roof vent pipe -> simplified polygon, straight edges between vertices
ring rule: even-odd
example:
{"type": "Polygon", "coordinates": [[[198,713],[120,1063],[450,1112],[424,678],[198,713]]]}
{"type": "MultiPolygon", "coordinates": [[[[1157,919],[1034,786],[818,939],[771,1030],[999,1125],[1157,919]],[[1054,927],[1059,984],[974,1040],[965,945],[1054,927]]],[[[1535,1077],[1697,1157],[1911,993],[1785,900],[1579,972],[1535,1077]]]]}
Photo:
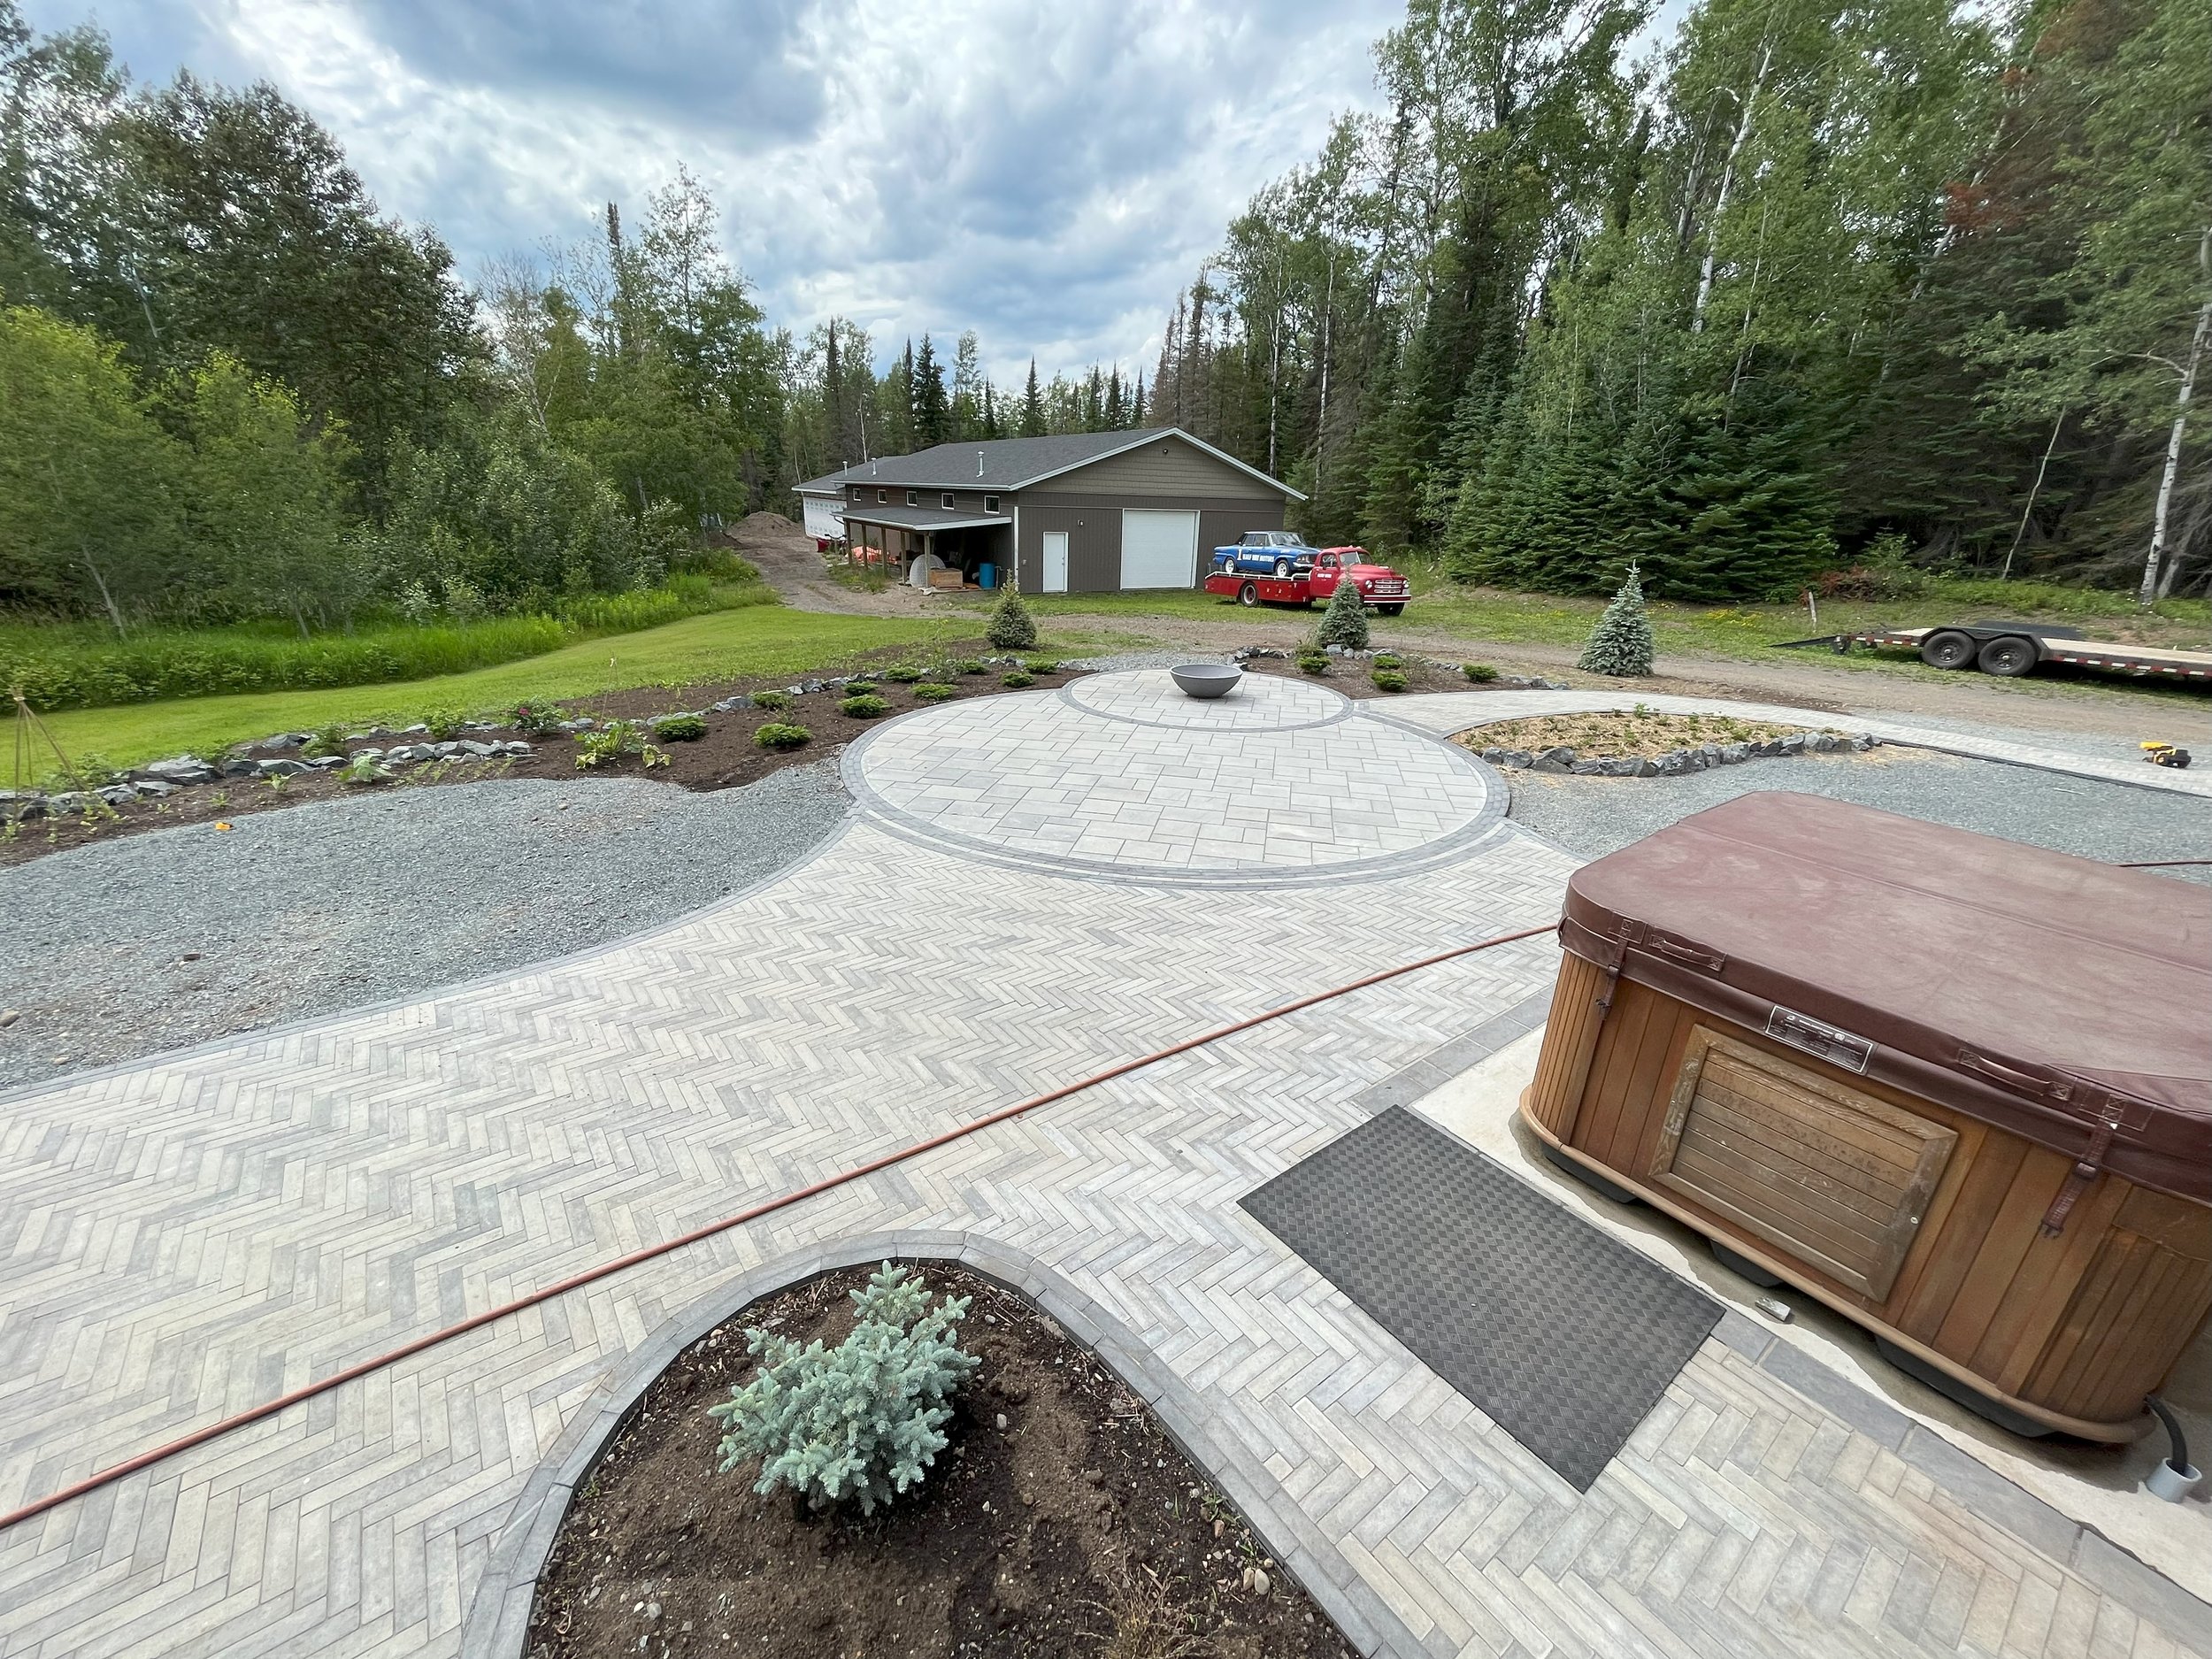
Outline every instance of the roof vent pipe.
{"type": "Polygon", "coordinates": [[[985,456],[982,450],[979,449],[978,457],[978,479],[982,478],[985,474],[985,456]]]}

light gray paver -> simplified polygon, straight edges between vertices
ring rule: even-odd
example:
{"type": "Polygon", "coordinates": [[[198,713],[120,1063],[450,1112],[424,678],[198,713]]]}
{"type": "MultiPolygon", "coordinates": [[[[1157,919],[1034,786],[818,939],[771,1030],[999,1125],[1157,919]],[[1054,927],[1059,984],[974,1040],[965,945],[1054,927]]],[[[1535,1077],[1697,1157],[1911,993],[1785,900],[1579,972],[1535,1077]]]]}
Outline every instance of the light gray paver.
{"type": "MultiPolygon", "coordinates": [[[[1237,1197],[1364,1118],[1366,1094],[1446,1044],[1502,1036],[1552,979],[1555,949],[1541,938],[1422,971],[1187,1053],[459,1338],[0,1533],[0,1649],[12,1654],[333,1652],[512,1651],[565,1464],[611,1428],[619,1376],[649,1374],[700,1325],[771,1282],[877,1250],[964,1255],[1028,1287],[1152,1401],[1356,1640],[1372,1652],[1952,1654],[2147,1631],[2109,1561],[2062,1562],[1918,1489],[1924,1474],[1721,1340],[1708,1342],[1588,1496],[1576,1494],[1236,1208],[1237,1197]],[[1874,1555],[1895,1571],[1850,1601],[1874,1555]]],[[[1235,888],[1004,867],[864,818],[786,879],[644,940],[492,983],[106,1074],[0,1103],[0,1502],[16,1503],[190,1426],[510,1296],[1110,1064],[1330,984],[1555,915],[1569,859],[1509,829],[1356,880],[1235,888]]],[[[1334,731],[1355,772],[1426,741],[1365,717],[1235,740],[1294,746],[1334,731]]]]}

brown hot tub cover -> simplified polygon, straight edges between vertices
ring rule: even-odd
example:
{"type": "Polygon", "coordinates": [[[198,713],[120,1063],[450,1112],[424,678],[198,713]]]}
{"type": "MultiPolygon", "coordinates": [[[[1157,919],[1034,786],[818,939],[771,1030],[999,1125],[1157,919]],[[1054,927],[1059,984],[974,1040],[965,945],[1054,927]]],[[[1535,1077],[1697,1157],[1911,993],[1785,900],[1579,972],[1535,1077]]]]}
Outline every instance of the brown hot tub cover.
{"type": "Polygon", "coordinates": [[[2212,1202],[2212,889],[1811,795],[1758,792],[1695,815],[1578,871],[1571,878],[1561,934],[1564,948],[1684,1002],[2037,1141],[2139,1184],[2212,1202]]]}

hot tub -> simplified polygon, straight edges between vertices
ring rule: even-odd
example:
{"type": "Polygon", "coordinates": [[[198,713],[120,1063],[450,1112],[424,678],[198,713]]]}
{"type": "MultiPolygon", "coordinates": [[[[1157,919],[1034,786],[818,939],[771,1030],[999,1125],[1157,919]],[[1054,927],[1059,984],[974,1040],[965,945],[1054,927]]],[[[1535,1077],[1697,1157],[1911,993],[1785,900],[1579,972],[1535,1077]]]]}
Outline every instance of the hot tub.
{"type": "Polygon", "coordinates": [[[1894,1359],[2025,1427],[2121,1441],[2149,1425],[2144,1409],[2212,1308],[2212,889],[1812,796],[1761,792],[1704,811],[1575,872],[1561,923],[1562,964],[1537,1071],[1520,1110],[1555,1159],[1670,1212],[1742,1261],[1824,1302],[1873,1331],[1894,1359]]]}

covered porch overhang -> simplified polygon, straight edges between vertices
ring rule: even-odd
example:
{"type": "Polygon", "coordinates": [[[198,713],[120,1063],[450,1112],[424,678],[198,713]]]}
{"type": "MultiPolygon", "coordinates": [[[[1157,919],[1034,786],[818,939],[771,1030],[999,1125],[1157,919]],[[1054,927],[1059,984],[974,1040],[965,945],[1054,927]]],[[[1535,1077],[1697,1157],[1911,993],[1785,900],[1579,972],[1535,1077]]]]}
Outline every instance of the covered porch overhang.
{"type": "Polygon", "coordinates": [[[894,568],[906,580],[917,561],[961,574],[964,584],[974,584],[982,567],[1006,568],[1013,557],[1011,515],[888,505],[854,505],[845,509],[849,556],[857,562],[883,565],[887,574],[894,568]]]}

